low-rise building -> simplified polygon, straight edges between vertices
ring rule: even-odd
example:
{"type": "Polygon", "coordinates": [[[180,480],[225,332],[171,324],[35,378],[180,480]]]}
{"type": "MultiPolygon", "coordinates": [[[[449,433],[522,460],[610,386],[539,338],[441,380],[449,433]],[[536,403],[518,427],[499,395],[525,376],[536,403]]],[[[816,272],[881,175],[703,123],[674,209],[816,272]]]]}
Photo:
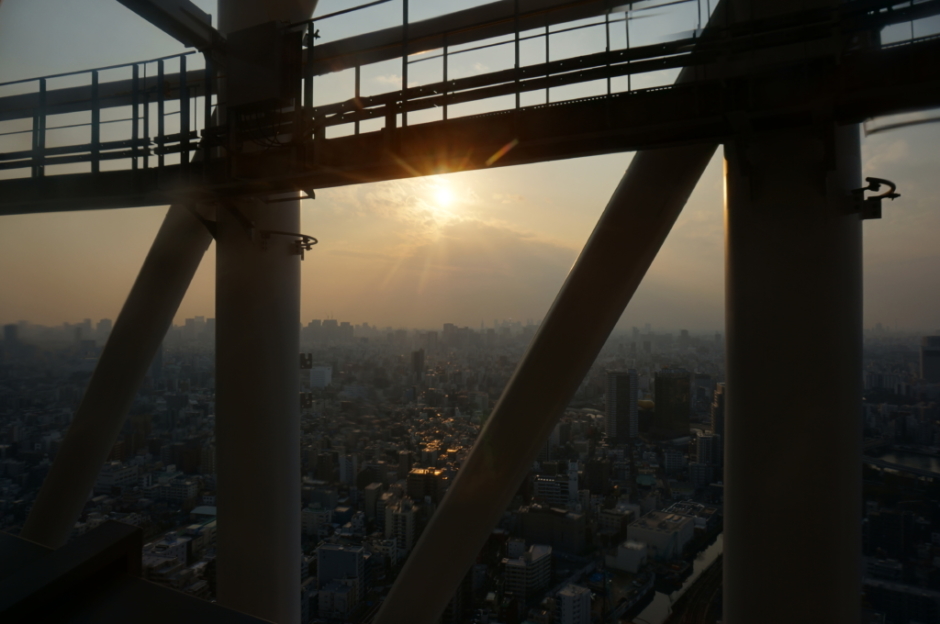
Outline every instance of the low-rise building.
{"type": "Polygon", "coordinates": [[[115,487],[121,488],[137,486],[139,480],[138,471],[138,466],[134,465],[126,465],[119,461],[112,461],[105,464],[102,468],[95,483],[94,490],[95,494],[110,494],[115,487]]]}
{"type": "Polygon", "coordinates": [[[667,560],[679,557],[685,547],[694,535],[694,520],[690,517],[674,513],[669,513],[661,511],[652,511],[643,516],[628,527],[628,540],[643,542],[647,544],[651,558],[661,560],[667,560]]]}
{"type": "Polygon", "coordinates": [[[520,557],[503,559],[505,588],[507,592],[517,596],[528,597],[546,589],[551,581],[551,571],[552,547],[545,545],[533,545],[520,557]]]}
{"type": "Polygon", "coordinates": [[[646,565],[648,557],[648,552],[647,545],[643,542],[632,540],[628,540],[619,544],[615,555],[609,555],[605,557],[605,563],[607,567],[616,569],[634,574],[638,573],[642,567],[646,565]]]}

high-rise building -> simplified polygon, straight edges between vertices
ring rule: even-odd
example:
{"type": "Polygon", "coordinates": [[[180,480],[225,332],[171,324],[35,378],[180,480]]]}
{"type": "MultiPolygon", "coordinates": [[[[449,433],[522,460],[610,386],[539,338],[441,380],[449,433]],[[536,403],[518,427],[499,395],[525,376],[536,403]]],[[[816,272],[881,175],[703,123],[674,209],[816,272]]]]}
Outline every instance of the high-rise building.
{"type": "Polygon", "coordinates": [[[425,353],[424,349],[420,349],[411,353],[412,372],[416,383],[419,383],[423,380],[425,368],[425,353]]]}
{"type": "Polygon", "coordinates": [[[556,594],[557,616],[556,621],[562,624],[588,624],[591,620],[591,591],[586,587],[570,584],[556,594]]]}
{"type": "Polygon", "coordinates": [[[385,532],[386,538],[396,538],[398,551],[403,555],[410,552],[414,544],[416,524],[416,511],[413,501],[409,498],[404,498],[384,510],[385,532]]]}
{"type": "Polygon", "coordinates": [[[608,438],[616,442],[624,443],[636,438],[638,434],[638,383],[637,372],[634,368],[627,371],[608,371],[607,376],[606,425],[608,438]]]}
{"type": "Polygon", "coordinates": [[[686,350],[690,347],[691,343],[691,338],[688,330],[684,329],[680,331],[680,335],[678,341],[678,345],[681,350],[686,350]]]}
{"type": "Polygon", "coordinates": [[[697,462],[712,466],[723,466],[723,449],[722,436],[715,434],[708,434],[697,437],[697,462]]]}
{"type": "Polygon", "coordinates": [[[930,383],[940,383],[940,336],[923,336],[920,352],[920,368],[921,378],[930,383]]]}
{"type": "Polygon", "coordinates": [[[711,408],[711,427],[712,433],[720,436],[724,436],[725,426],[725,413],[726,389],[724,383],[718,383],[713,395],[713,400],[711,408]]]}
{"type": "Polygon", "coordinates": [[[435,503],[439,503],[443,497],[446,489],[447,483],[446,477],[440,469],[428,468],[413,468],[408,472],[406,483],[406,487],[407,495],[414,500],[419,501],[423,501],[426,497],[430,497],[431,501],[435,503]]]}
{"type": "Polygon", "coordinates": [[[655,414],[652,431],[654,436],[665,439],[688,436],[690,431],[691,394],[690,389],[690,372],[681,368],[667,369],[656,372],[654,389],[655,397],[655,414]]]}

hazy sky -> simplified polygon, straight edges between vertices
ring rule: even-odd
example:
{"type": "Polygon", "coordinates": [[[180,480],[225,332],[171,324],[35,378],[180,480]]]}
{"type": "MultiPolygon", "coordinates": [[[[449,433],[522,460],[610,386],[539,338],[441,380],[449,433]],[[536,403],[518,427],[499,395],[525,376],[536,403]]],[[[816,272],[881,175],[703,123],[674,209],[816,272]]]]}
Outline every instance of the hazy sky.
{"type": "MultiPolygon", "coordinates": [[[[631,154],[618,155],[317,191],[318,200],[303,202],[303,230],[321,241],[303,264],[302,320],[328,317],[380,325],[434,327],[446,322],[478,326],[481,320],[542,318],[630,160],[631,154]]],[[[116,317],[167,208],[159,207],[0,218],[0,322],[29,321],[46,324],[116,317]]],[[[940,190],[940,126],[936,123],[873,135],[864,140],[864,174],[896,180],[903,198],[885,206],[885,219],[865,222],[865,323],[940,330],[940,212],[937,207],[940,190]]],[[[113,0],[4,0],[0,6],[0,82],[176,53],[183,48],[113,0]]],[[[621,322],[627,326],[651,322],[655,328],[720,329],[723,325],[723,213],[721,153],[720,149],[621,322]]],[[[210,248],[177,317],[214,316],[214,248],[210,248]]],[[[394,68],[382,67],[365,76],[364,88],[377,92],[396,89],[394,68]]],[[[441,12],[472,3],[412,0],[413,16],[441,12]]],[[[693,28],[687,13],[655,26],[666,33],[693,28]]],[[[653,18],[630,28],[634,42],[653,35],[653,18]]],[[[466,70],[499,68],[500,58],[469,59],[466,70]]],[[[322,3],[318,13],[353,4],[352,0],[322,3]]],[[[349,34],[340,27],[323,29],[325,37],[349,34]]],[[[364,27],[388,25],[381,16],[364,27]]],[[[214,14],[213,2],[196,2],[214,14]]],[[[318,90],[330,100],[326,83],[318,90]]],[[[0,137],[0,151],[10,150],[0,137]]]]}

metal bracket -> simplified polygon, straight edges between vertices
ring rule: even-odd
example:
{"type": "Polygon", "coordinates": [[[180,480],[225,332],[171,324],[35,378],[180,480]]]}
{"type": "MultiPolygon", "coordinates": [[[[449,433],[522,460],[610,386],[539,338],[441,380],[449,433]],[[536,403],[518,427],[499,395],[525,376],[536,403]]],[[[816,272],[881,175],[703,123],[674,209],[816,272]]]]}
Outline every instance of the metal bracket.
{"type": "Polygon", "coordinates": [[[293,244],[293,254],[298,255],[304,260],[306,251],[310,251],[318,242],[316,238],[308,235],[283,231],[263,230],[259,229],[254,222],[250,220],[234,206],[228,204],[227,207],[246,229],[253,240],[258,236],[262,250],[267,250],[268,243],[272,236],[282,236],[291,237],[296,239],[293,244]]]}
{"type": "Polygon", "coordinates": [[[292,237],[299,239],[294,241],[294,248],[293,253],[301,256],[301,260],[304,260],[305,252],[312,250],[313,245],[317,244],[318,240],[314,237],[298,233],[285,232],[281,231],[259,230],[261,237],[261,243],[262,249],[267,249],[268,240],[274,235],[292,237]]]}
{"type": "Polygon", "coordinates": [[[862,219],[880,219],[882,215],[882,200],[887,198],[893,200],[901,196],[896,191],[896,185],[891,181],[884,179],[872,177],[866,177],[867,186],[857,189],[852,190],[851,193],[856,204],[856,211],[860,213],[862,219]],[[865,191],[877,192],[881,190],[881,185],[885,185],[889,188],[879,195],[871,196],[866,199],[864,196],[865,191]]]}

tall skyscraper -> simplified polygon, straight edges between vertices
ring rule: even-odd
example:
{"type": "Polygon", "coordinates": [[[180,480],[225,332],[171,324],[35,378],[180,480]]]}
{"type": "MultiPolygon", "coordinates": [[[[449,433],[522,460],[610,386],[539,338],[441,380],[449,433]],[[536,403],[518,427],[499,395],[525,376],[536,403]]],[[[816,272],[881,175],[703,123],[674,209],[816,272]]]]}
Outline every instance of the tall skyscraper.
{"type": "Polygon", "coordinates": [[[713,395],[713,401],[711,407],[711,425],[712,433],[720,436],[724,436],[725,426],[725,411],[726,391],[724,382],[717,385],[713,395]]]}
{"type": "Polygon", "coordinates": [[[930,383],[940,383],[940,336],[926,336],[922,338],[920,354],[920,366],[921,378],[930,383]]]}
{"type": "Polygon", "coordinates": [[[652,432],[654,436],[664,439],[683,437],[690,434],[691,391],[690,372],[681,368],[659,370],[655,375],[655,415],[652,432]]]}
{"type": "Polygon", "coordinates": [[[425,368],[425,349],[419,349],[411,353],[412,371],[416,383],[419,383],[423,380],[425,368]]]}
{"type": "Polygon", "coordinates": [[[627,371],[608,371],[607,376],[606,424],[608,439],[620,443],[624,443],[636,438],[638,434],[638,383],[637,372],[634,368],[627,371]]]}

